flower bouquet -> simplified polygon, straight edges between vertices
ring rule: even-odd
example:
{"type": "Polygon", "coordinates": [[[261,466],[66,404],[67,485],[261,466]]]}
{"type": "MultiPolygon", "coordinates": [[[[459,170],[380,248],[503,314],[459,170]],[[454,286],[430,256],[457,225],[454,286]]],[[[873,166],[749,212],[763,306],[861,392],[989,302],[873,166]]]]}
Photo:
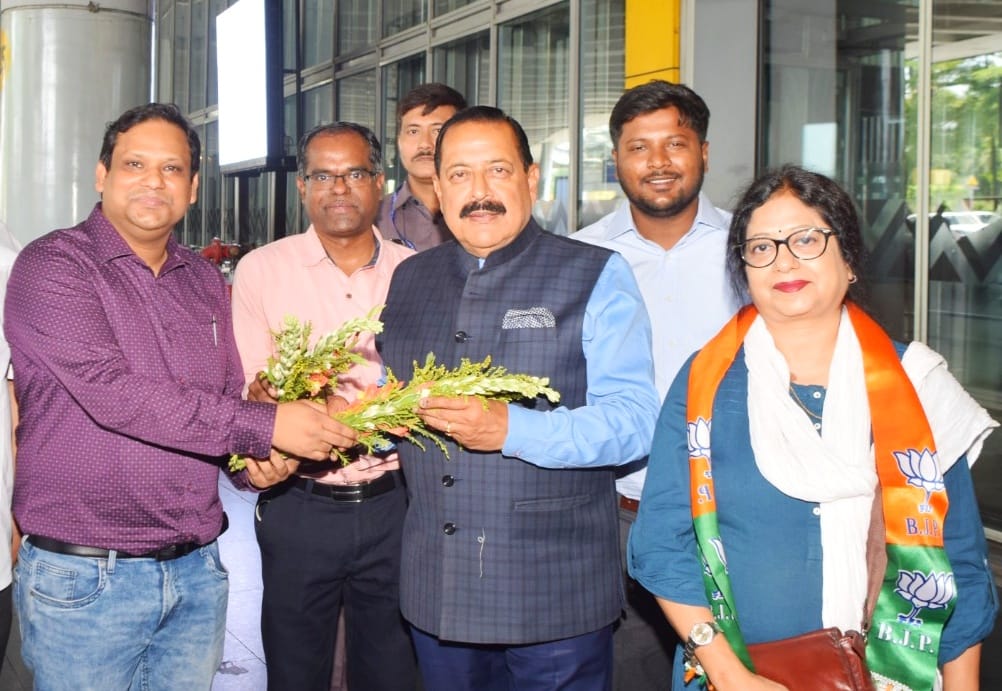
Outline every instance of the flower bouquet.
{"type": "MultiPolygon", "coordinates": [[[[269,357],[264,373],[267,380],[277,391],[279,403],[303,399],[313,399],[322,400],[335,383],[337,376],[347,371],[354,365],[366,362],[365,358],[355,351],[361,333],[366,332],[377,334],[382,332],[383,324],[376,318],[383,305],[373,308],[366,316],[348,320],[335,331],[322,336],[313,347],[308,346],[313,327],[309,321],[301,322],[294,316],[288,315],[284,318],[282,330],[272,333],[276,355],[269,357]]],[[[244,457],[235,454],[230,457],[229,468],[232,473],[241,470],[246,466],[244,457]]]]}
{"type": "MultiPolygon", "coordinates": [[[[421,399],[430,396],[478,396],[487,406],[487,398],[507,402],[544,396],[553,403],[559,402],[560,394],[549,386],[548,378],[509,373],[503,366],[491,366],[490,356],[475,364],[465,357],[459,366],[450,370],[442,365],[436,365],[434,353],[429,353],[423,366],[414,363],[413,375],[406,385],[388,371],[386,382],[380,386],[371,385],[346,409],[335,414],[336,419],[358,432],[358,444],[369,454],[391,444],[390,435],[407,439],[424,450],[424,445],[418,437],[429,439],[448,456],[448,452],[440,436],[424,424],[417,411],[421,399]]],[[[336,448],[333,452],[346,464],[349,458],[336,448]]]]}

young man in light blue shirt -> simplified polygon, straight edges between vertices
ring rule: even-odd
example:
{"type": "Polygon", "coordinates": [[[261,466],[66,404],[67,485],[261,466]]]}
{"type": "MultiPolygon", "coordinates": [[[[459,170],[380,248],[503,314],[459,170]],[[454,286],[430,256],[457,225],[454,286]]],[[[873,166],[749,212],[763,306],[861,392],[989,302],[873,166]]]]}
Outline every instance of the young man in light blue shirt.
{"type": "MultiPolygon", "coordinates": [[[[713,206],[701,189],[708,162],[709,111],[702,98],[686,86],[657,80],[629,89],[618,101],[609,120],[617,175],[627,199],[615,211],[573,235],[577,239],[615,250],[625,257],[633,270],[651,321],[656,388],[663,399],[676,374],[687,358],[717,332],[743,302],[730,288],[725,268],[725,250],[731,214],[713,206]]],[[[675,637],[651,595],[627,576],[627,608],[614,637],[615,689],[635,691],[663,688],[670,674],[675,637]]],[[[622,550],[624,555],[627,535],[636,515],[646,472],[646,459],[622,468],[617,483],[622,550]]]]}

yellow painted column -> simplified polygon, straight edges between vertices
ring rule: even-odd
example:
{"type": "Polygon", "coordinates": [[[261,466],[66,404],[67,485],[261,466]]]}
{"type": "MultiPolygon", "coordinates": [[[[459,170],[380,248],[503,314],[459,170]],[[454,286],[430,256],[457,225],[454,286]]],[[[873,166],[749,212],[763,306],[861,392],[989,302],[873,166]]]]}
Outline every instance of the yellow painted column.
{"type": "Polygon", "coordinates": [[[676,82],[680,79],[680,18],[681,0],[626,0],[625,9],[625,88],[630,88],[654,79],[663,79],[676,82]]]}

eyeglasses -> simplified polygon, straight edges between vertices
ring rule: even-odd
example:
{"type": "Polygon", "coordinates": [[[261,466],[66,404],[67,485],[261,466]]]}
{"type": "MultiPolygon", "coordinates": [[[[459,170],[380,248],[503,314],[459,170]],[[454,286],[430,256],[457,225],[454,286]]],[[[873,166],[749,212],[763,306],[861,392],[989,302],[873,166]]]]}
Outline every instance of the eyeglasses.
{"type": "Polygon", "coordinates": [[[830,229],[816,227],[804,227],[793,231],[786,239],[778,239],[763,237],[752,238],[745,241],[738,246],[741,252],[741,257],[745,264],[753,268],[766,268],[775,262],[778,256],[780,246],[785,245],[793,257],[800,260],[812,260],[821,256],[826,250],[829,238],[836,232],[830,229]]]}
{"type": "Polygon", "coordinates": [[[304,181],[311,182],[318,187],[327,188],[333,187],[339,179],[343,181],[346,186],[353,188],[359,187],[363,185],[379,173],[362,168],[354,168],[343,174],[336,174],[324,172],[320,172],[309,174],[302,176],[304,181]]]}

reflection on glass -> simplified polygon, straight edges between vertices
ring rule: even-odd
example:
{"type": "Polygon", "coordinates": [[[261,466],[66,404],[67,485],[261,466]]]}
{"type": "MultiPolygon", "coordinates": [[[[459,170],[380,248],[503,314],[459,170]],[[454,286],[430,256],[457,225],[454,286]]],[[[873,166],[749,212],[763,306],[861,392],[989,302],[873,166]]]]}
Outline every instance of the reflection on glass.
{"type": "Polygon", "coordinates": [[[424,21],[425,0],[383,0],[383,36],[390,36],[404,30],[417,25],[424,21]]]}
{"type": "Polygon", "coordinates": [[[498,105],[523,125],[529,140],[534,159],[540,166],[539,194],[534,213],[543,228],[565,236],[568,232],[567,208],[569,203],[568,172],[570,162],[568,116],[570,105],[568,101],[569,15],[567,3],[562,3],[500,27],[498,52],[499,60],[498,105]]]}
{"type": "Polygon", "coordinates": [[[190,3],[186,0],[177,0],[175,4],[175,35],[173,61],[173,102],[184,112],[188,112],[188,66],[189,62],[190,30],[189,22],[190,16],[190,3]]]}
{"type": "Polygon", "coordinates": [[[375,129],[376,97],[376,73],[374,69],[360,74],[338,80],[337,85],[337,119],[341,121],[348,121],[363,125],[371,129],[375,129]]]}
{"type": "Polygon", "coordinates": [[[216,50],[216,16],[227,8],[226,0],[210,0],[208,23],[208,47],[207,58],[208,64],[207,87],[207,104],[218,104],[218,76],[216,50]]]}
{"type": "Polygon", "coordinates": [[[319,124],[333,122],[332,91],[332,85],[328,83],[319,87],[311,89],[303,93],[304,124],[304,132],[319,124]]]}
{"type": "Polygon", "coordinates": [[[344,55],[370,46],[374,43],[376,36],[376,13],[378,4],[369,0],[342,0],[337,3],[338,35],[338,55],[344,55]]]}
{"type": "Polygon", "coordinates": [[[612,146],[608,128],[608,121],[613,107],[624,89],[625,67],[624,43],[625,39],[625,0],[583,0],[581,14],[588,19],[582,23],[580,80],[582,129],[581,136],[581,157],[579,163],[579,203],[578,228],[586,226],[612,211],[623,196],[617,178],[611,152],[612,146]]]}
{"type": "Polygon", "coordinates": [[[333,7],[330,0],[305,0],[303,7],[303,59],[305,68],[330,61],[333,56],[333,7]]]}
{"type": "Polygon", "coordinates": [[[268,220],[269,186],[274,178],[274,175],[261,175],[240,178],[240,184],[247,186],[247,209],[241,220],[241,224],[238,241],[241,246],[252,246],[257,247],[265,244],[269,241],[268,220]]]}
{"type": "MultiPolygon", "coordinates": [[[[222,177],[220,173],[218,161],[218,122],[214,121],[206,125],[203,143],[203,152],[200,173],[199,197],[204,208],[204,227],[194,228],[198,246],[203,247],[209,243],[214,236],[218,236],[225,242],[232,242],[233,238],[224,234],[222,226],[222,177]]],[[[233,214],[232,208],[228,213],[233,214]]]]}
{"type": "Polygon", "coordinates": [[[435,80],[453,87],[462,93],[470,105],[484,104],[488,103],[489,93],[489,33],[485,31],[435,49],[435,80]]]}
{"type": "MultiPolygon", "coordinates": [[[[916,41],[914,17],[919,2],[910,1],[794,7],[778,1],[766,3],[764,55],[765,65],[761,143],[765,167],[794,162],[835,177],[853,196],[862,214],[865,239],[872,254],[869,272],[872,308],[894,337],[906,340],[913,334],[914,235],[904,222],[912,205],[905,152],[914,149],[916,134],[915,121],[906,117],[907,79],[914,71],[906,59],[906,47],[916,41]]],[[[714,161],[711,141],[710,164],[714,161]]]]}
{"type": "Polygon", "coordinates": [[[425,81],[425,58],[423,53],[383,67],[383,131],[379,137],[383,147],[383,159],[385,163],[385,177],[388,187],[387,192],[392,192],[401,181],[406,177],[406,173],[400,165],[397,156],[396,138],[397,132],[396,110],[400,99],[412,89],[425,81]]]}
{"type": "Polygon", "coordinates": [[[283,65],[286,70],[296,70],[296,36],[297,32],[296,17],[296,8],[294,3],[287,2],[283,4],[283,65]]]}
{"type": "Polygon", "coordinates": [[[188,109],[193,111],[202,109],[206,105],[205,82],[205,74],[207,54],[206,39],[207,24],[206,19],[206,0],[193,0],[191,7],[191,16],[190,71],[190,97],[188,109]]]}
{"type": "MultiPolygon", "coordinates": [[[[199,193],[195,202],[189,206],[184,220],[175,227],[175,237],[185,238],[181,242],[187,242],[199,246],[203,246],[204,223],[202,210],[204,202],[204,193],[199,193]]],[[[203,145],[206,143],[205,128],[196,126],[200,141],[203,145]]],[[[203,151],[199,166],[206,165],[207,152],[203,151]]],[[[200,180],[204,174],[200,173],[200,180]]]]}
{"type": "MultiPolygon", "coordinates": [[[[1002,221],[999,205],[1002,174],[1000,104],[1002,100],[1002,37],[986,20],[1002,16],[1002,2],[994,1],[954,11],[945,3],[934,3],[930,147],[931,158],[929,208],[934,215],[930,222],[929,257],[929,345],[945,356],[954,375],[997,420],[1002,414],[1002,360],[997,353],[1002,337],[1002,259],[998,250],[1002,221]]],[[[1002,440],[997,432],[988,438],[982,458],[974,467],[975,485],[985,522],[1002,529],[1002,440]]]]}
{"type": "Polygon", "coordinates": [[[435,16],[441,15],[469,4],[476,0],[434,0],[435,16]]]}
{"type": "Polygon", "coordinates": [[[160,100],[173,101],[172,92],[172,76],[173,54],[175,45],[174,34],[174,6],[172,1],[162,5],[157,34],[159,50],[158,61],[158,92],[160,100]]]}

